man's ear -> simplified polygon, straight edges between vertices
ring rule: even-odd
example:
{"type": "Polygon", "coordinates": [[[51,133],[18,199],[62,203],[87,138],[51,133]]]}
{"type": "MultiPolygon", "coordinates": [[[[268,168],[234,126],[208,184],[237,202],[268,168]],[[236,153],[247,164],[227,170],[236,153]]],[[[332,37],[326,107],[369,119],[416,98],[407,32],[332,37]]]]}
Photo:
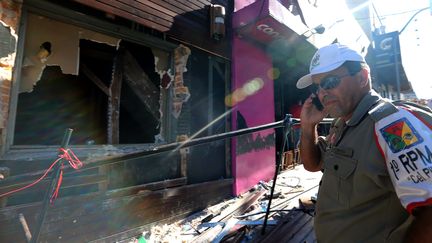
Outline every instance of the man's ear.
{"type": "Polygon", "coordinates": [[[360,83],[363,88],[365,86],[368,85],[369,79],[369,71],[367,69],[363,68],[364,69],[361,69],[359,73],[360,77],[360,83]]]}

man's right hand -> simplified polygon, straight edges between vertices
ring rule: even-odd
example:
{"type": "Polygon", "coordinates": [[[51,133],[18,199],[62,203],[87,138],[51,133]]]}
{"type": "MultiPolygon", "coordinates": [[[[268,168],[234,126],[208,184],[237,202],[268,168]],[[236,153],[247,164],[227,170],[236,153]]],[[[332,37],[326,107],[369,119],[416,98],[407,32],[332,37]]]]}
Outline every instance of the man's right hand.
{"type": "Polygon", "coordinates": [[[321,156],[320,151],[317,145],[318,142],[317,125],[327,115],[325,108],[321,111],[316,108],[312,103],[312,99],[316,95],[311,95],[305,102],[302,107],[300,118],[301,128],[300,149],[300,153],[304,168],[309,171],[320,171],[322,167],[321,156]]]}
{"type": "Polygon", "coordinates": [[[301,120],[301,126],[304,128],[310,128],[315,126],[316,125],[326,117],[327,113],[325,108],[321,111],[316,108],[312,101],[312,100],[315,96],[315,94],[311,94],[305,101],[302,107],[300,118],[301,120]]]}

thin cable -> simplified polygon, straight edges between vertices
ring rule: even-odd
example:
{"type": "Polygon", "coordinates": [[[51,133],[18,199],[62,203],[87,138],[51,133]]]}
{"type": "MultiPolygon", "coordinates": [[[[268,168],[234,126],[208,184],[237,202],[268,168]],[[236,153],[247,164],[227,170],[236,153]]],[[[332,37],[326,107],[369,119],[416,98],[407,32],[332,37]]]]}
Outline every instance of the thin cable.
{"type": "Polygon", "coordinates": [[[417,15],[421,12],[430,8],[428,7],[424,8],[423,8],[417,11],[407,22],[404,26],[399,32],[399,35],[404,31],[409,24],[414,18],[417,15]]]}
{"type": "MultiPolygon", "coordinates": [[[[386,14],[382,15],[378,15],[377,17],[382,25],[384,24],[380,20],[385,17],[401,15],[411,13],[417,11],[423,10],[425,8],[421,8],[417,9],[411,10],[401,12],[386,14]]],[[[370,19],[369,17],[365,17],[363,18],[354,18],[355,20],[360,21],[365,21],[370,19]]],[[[429,8],[428,6],[427,8],[429,8]]]]}
{"type": "Polygon", "coordinates": [[[378,11],[377,11],[375,6],[373,2],[372,5],[372,6],[376,15],[377,15],[377,17],[382,27],[383,25],[383,23],[382,23],[380,15],[378,13],[378,11]]]}

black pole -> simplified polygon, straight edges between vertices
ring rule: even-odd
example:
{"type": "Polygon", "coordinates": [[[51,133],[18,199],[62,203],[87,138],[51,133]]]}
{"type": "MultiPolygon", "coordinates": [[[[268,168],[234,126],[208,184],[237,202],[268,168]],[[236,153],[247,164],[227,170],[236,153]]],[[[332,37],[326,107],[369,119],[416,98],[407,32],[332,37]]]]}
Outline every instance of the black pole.
{"type": "MultiPolygon", "coordinates": [[[[228,132],[205,137],[188,140],[181,142],[177,142],[163,145],[135,152],[117,156],[111,158],[98,160],[85,164],[85,167],[80,170],[81,171],[92,169],[100,166],[124,162],[126,160],[146,157],[150,156],[164,152],[173,151],[177,149],[184,148],[207,143],[237,136],[251,133],[263,130],[275,128],[279,128],[283,126],[283,120],[279,121],[262,125],[228,132]]],[[[14,179],[9,179],[4,181],[0,181],[0,187],[4,188],[8,186],[13,186],[18,183],[22,183],[22,181],[31,180],[40,174],[35,175],[30,175],[27,177],[22,177],[14,179]]],[[[69,172],[70,170],[66,164],[65,167],[65,172],[69,172]]],[[[299,122],[299,119],[292,118],[295,120],[299,122]]]]}
{"type": "MultiPolygon", "coordinates": [[[[57,184],[61,169],[62,162],[62,158],[54,167],[53,169],[54,173],[52,178],[51,181],[50,186],[46,192],[44,200],[42,205],[42,209],[40,214],[39,216],[39,220],[35,228],[33,235],[30,242],[34,243],[38,242],[40,235],[41,229],[43,225],[47,210],[49,205],[50,199],[53,194],[57,184]]],[[[62,148],[66,149],[69,143],[72,133],[73,129],[68,128],[65,132],[61,145],[61,149],[62,148]]],[[[61,152],[58,153],[61,154],[61,152]]]]}
{"type": "Polygon", "coordinates": [[[293,123],[292,119],[291,114],[287,114],[284,119],[283,122],[283,140],[280,152],[281,153],[280,157],[276,161],[275,171],[269,199],[264,220],[263,226],[261,234],[264,235],[265,233],[266,228],[269,215],[273,196],[276,183],[277,177],[278,176],[280,167],[282,163],[283,156],[283,152],[287,143],[287,137],[291,129],[292,123],[293,123]]]}
{"type": "Polygon", "coordinates": [[[271,123],[254,127],[242,129],[234,131],[223,133],[205,137],[188,140],[181,142],[172,143],[155,147],[151,149],[132,153],[123,155],[116,157],[93,162],[85,165],[85,168],[81,169],[81,171],[97,167],[103,165],[111,164],[121,162],[125,160],[139,158],[161,153],[164,152],[172,151],[177,149],[184,148],[211,142],[233,137],[246,134],[268,129],[273,128],[278,128],[283,126],[283,120],[271,123]]]}
{"type": "Polygon", "coordinates": [[[400,100],[401,98],[401,87],[399,62],[400,49],[399,48],[399,37],[400,33],[398,31],[397,34],[392,39],[393,52],[395,65],[396,84],[397,92],[397,99],[395,100],[400,100]]]}
{"type": "MultiPolygon", "coordinates": [[[[81,168],[81,172],[85,170],[92,169],[100,166],[124,162],[126,160],[140,158],[142,158],[169,151],[173,151],[176,149],[184,148],[207,143],[237,136],[273,128],[279,128],[284,126],[284,120],[271,123],[254,127],[242,129],[238,130],[214,135],[200,138],[193,139],[181,142],[172,143],[155,147],[151,149],[147,149],[140,151],[117,156],[111,158],[92,161],[87,161],[90,163],[86,163],[84,168],[81,168]]],[[[23,181],[28,181],[33,180],[36,176],[40,176],[40,174],[33,174],[24,177],[14,178],[3,181],[0,181],[0,187],[3,188],[16,185],[18,183],[23,183],[23,181]]],[[[330,124],[333,119],[326,118],[319,124],[330,124]]],[[[296,118],[291,118],[291,121],[295,124],[300,123],[300,119],[296,118]]],[[[68,168],[68,165],[65,165],[65,172],[70,172],[70,168],[68,168]]]]}

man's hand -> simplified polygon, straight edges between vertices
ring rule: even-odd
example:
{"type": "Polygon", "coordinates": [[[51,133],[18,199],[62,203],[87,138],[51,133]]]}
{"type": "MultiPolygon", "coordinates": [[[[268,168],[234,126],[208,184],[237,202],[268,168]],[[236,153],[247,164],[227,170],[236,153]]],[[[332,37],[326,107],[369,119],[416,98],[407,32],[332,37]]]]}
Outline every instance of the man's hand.
{"type": "Polygon", "coordinates": [[[320,151],[317,145],[318,140],[318,136],[316,128],[318,123],[326,116],[326,111],[325,107],[321,112],[312,104],[313,93],[305,102],[303,105],[300,117],[301,119],[301,126],[300,153],[304,168],[309,171],[320,171],[322,166],[321,157],[320,151]]]}
{"type": "Polygon", "coordinates": [[[302,128],[309,128],[313,127],[321,121],[327,114],[325,107],[322,111],[318,110],[313,103],[311,99],[315,97],[315,94],[311,94],[305,101],[302,107],[301,114],[300,116],[302,128]]]}
{"type": "Polygon", "coordinates": [[[425,206],[414,209],[413,214],[415,218],[408,231],[406,237],[405,242],[410,243],[415,243],[432,242],[432,206],[425,206]]]}

